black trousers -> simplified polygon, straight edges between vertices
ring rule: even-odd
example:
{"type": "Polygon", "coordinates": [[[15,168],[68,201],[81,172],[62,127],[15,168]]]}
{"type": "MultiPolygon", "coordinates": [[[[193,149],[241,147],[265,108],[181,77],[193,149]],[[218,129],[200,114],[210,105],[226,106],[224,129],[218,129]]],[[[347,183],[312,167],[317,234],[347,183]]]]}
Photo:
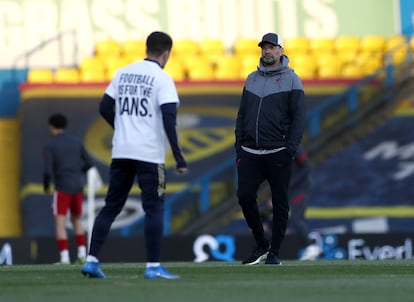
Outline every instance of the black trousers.
{"type": "Polygon", "coordinates": [[[136,177],[141,191],[141,196],[143,208],[145,215],[144,234],[146,242],[146,257],[148,262],[160,262],[160,258],[161,242],[163,234],[163,213],[165,186],[165,166],[163,165],[128,159],[113,159],[111,163],[110,170],[109,188],[105,200],[105,204],[98,214],[94,222],[89,253],[98,258],[99,253],[104,242],[116,217],[121,211],[125,204],[129,193],[136,177]]]}
{"type": "Polygon", "coordinates": [[[268,182],[272,193],[273,215],[273,219],[272,232],[270,246],[270,251],[278,255],[286,231],[289,215],[288,186],[291,172],[292,160],[292,156],[285,150],[274,153],[257,155],[241,150],[238,155],[237,161],[238,177],[238,183],[237,194],[242,211],[246,221],[252,232],[257,244],[261,246],[267,244],[262,221],[257,202],[257,193],[260,186],[264,181],[268,182]]]}

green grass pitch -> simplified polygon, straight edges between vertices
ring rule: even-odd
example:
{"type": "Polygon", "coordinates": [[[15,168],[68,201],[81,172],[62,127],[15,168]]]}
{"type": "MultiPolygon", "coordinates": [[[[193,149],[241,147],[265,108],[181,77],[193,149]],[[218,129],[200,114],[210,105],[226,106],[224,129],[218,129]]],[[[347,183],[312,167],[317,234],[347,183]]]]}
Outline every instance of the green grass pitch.
{"type": "Polygon", "coordinates": [[[204,302],[277,301],[289,302],[294,301],[318,302],[331,301],[340,302],[344,301],[349,302],[414,301],[414,260],[389,260],[385,261],[349,260],[326,261],[322,260],[313,262],[284,261],[282,266],[272,266],[261,264],[254,266],[244,266],[237,262],[232,263],[216,262],[195,263],[187,262],[171,262],[163,264],[173,273],[182,275],[180,280],[148,280],[143,278],[145,263],[102,263],[102,268],[106,275],[107,279],[89,279],[80,274],[80,265],[17,265],[0,267],[0,302],[16,301],[31,302],[56,301],[60,302],[73,301],[103,302],[144,301],[148,302],[155,301],[169,302],[184,301],[204,302]]]}

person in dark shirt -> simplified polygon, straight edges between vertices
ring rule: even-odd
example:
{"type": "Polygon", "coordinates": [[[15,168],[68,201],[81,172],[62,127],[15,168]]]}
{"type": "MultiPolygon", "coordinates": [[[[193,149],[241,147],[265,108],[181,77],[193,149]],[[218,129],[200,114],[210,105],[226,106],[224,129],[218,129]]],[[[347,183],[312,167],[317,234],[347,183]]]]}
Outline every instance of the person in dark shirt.
{"type": "Polygon", "coordinates": [[[77,263],[84,263],[86,255],[86,238],[84,229],[81,222],[82,206],[84,197],[83,193],[83,189],[85,181],[85,172],[92,167],[92,161],[88,153],[82,143],[79,139],[66,133],[67,119],[64,115],[58,113],[50,116],[48,122],[49,126],[49,130],[52,136],[43,151],[44,161],[44,170],[43,177],[44,193],[51,194],[50,183],[53,178],[54,188],[52,202],[52,209],[55,221],[56,236],[57,244],[60,254],[60,263],[66,264],[70,263],[68,244],[68,235],[66,229],[66,220],[69,210],[71,222],[73,226],[78,250],[77,253],[77,263]]]}
{"type": "Polygon", "coordinates": [[[252,233],[256,246],[250,255],[241,262],[246,265],[255,265],[265,259],[265,264],[280,265],[279,251],[284,238],[289,216],[288,187],[293,157],[301,142],[306,123],[306,105],[303,87],[301,80],[289,66],[289,59],[284,53],[282,38],[277,33],[266,33],[258,45],[261,49],[261,56],[258,68],[248,75],[244,85],[236,120],[235,135],[235,144],[237,171],[237,196],[244,218],[252,233]],[[257,201],[257,193],[260,185],[266,181],[269,185],[272,194],[273,216],[273,222],[272,233],[269,240],[264,231],[257,201]]]}

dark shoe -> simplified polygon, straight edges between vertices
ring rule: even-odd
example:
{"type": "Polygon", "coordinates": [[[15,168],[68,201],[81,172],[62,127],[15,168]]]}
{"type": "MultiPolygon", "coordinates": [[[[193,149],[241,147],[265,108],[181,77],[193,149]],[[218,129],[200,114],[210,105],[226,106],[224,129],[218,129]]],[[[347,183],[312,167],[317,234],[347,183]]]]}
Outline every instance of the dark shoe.
{"type": "Polygon", "coordinates": [[[242,264],[247,265],[253,265],[257,264],[261,261],[265,259],[266,259],[268,252],[268,246],[265,247],[257,246],[251,255],[242,262],[242,264]]]}
{"type": "Polygon", "coordinates": [[[265,264],[277,265],[281,265],[282,264],[280,260],[273,252],[269,252],[266,259],[265,264]]]}

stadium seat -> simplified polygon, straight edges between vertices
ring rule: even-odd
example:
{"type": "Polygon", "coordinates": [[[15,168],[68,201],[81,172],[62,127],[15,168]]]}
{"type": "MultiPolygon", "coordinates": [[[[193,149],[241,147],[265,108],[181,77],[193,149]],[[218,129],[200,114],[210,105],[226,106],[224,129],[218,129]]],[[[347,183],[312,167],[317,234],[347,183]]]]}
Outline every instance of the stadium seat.
{"type": "Polygon", "coordinates": [[[119,42],[111,39],[107,39],[109,40],[102,40],[97,42],[96,44],[95,55],[99,57],[115,56],[119,56],[121,53],[121,46],[119,42]]]}
{"type": "Polygon", "coordinates": [[[200,62],[192,68],[189,68],[187,71],[188,75],[188,79],[196,81],[201,80],[214,80],[215,76],[213,67],[207,62],[200,62]]]}
{"type": "Polygon", "coordinates": [[[309,54],[298,54],[298,55],[290,57],[290,65],[294,70],[304,68],[314,70],[316,70],[318,63],[314,56],[309,54]]]}
{"type": "Polygon", "coordinates": [[[364,61],[363,64],[360,65],[366,75],[372,74],[374,73],[384,66],[383,62],[375,58],[371,58],[364,61]]]}
{"type": "Polygon", "coordinates": [[[360,66],[364,68],[364,66],[368,65],[372,67],[375,66],[376,69],[380,68],[385,65],[384,64],[384,59],[382,54],[377,52],[372,53],[366,52],[364,52],[359,54],[354,63],[358,66],[360,66]]]}
{"type": "Polygon", "coordinates": [[[176,81],[182,81],[186,79],[186,72],[184,66],[180,60],[176,59],[173,58],[169,60],[164,68],[165,71],[176,81]]]}
{"type": "Polygon", "coordinates": [[[386,39],[385,44],[385,50],[386,52],[393,51],[397,51],[401,49],[406,49],[407,47],[407,42],[408,42],[405,36],[403,35],[395,35],[386,39]]]}
{"type": "Polygon", "coordinates": [[[352,51],[359,51],[360,45],[360,38],[355,36],[340,36],[335,39],[334,44],[335,49],[337,53],[345,51],[345,52],[352,51]]]}
{"type": "Polygon", "coordinates": [[[338,51],[336,54],[339,60],[345,64],[349,64],[355,61],[359,55],[359,52],[356,50],[350,50],[346,51],[342,50],[344,51],[338,51]]]}
{"type": "Polygon", "coordinates": [[[200,47],[200,52],[203,53],[208,53],[212,52],[219,53],[224,53],[225,51],[225,47],[221,39],[205,39],[203,40],[202,40],[199,47],[200,47]]]}
{"type": "Polygon", "coordinates": [[[137,60],[145,58],[146,54],[146,42],[142,40],[127,40],[121,44],[121,55],[124,57],[135,57],[137,60]]]}
{"type": "Polygon", "coordinates": [[[310,39],[310,43],[309,47],[312,53],[315,54],[324,54],[328,53],[329,54],[334,52],[335,50],[335,39],[331,38],[312,38],[314,39],[310,39]]]}
{"type": "Polygon", "coordinates": [[[241,64],[237,57],[233,56],[224,56],[218,61],[216,66],[215,69],[215,79],[220,80],[235,80],[240,78],[240,72],[241,64]]]}
{"type": "Polygon", "coordinates": [[[194,40],[186,39],[181,39],[183,40],[178,40],[174,42],[173,48],[172,51],[172,55],[181,58],[188,56],[190,56],[199,55],[200,51],[200,47],[198,42],[194,40]]]}
{"type": "Polygon", "coordinates": [[[391,63],[395,65],[398,65],[404,62],[408,57],[408,55],[406,47],[403,47],[403,49],[397,50],[390,54],[391,56],[391,63]]]}
{"type": "Polygon", "coordinates": [[[260,56],[261,52],[260,47],[258,47],[258,43],[257,39],[254,39],[242,38],[237,40],[234,44],[233,50],[233,54],[240,57],[240,56],[253,55],[260,56]]]}
{"type": "Polygon", "coordinates": [[[91,69],[81,69],[80,72],[80,81],[86,83],[99,82],[103,82],[107,81],[105,74],[104,69],[95,69],[97,70],[91,69]]]}
{"type": "Polygon", "coordinates": [[[104,65],[106,70],[109,71],[114,71],[129,64],[129,61],[124,57],[109,57],[105,60],[104,65]]]}
{"type": "Polygon", "coordinates": [[[341,68],[337,66],[333,65],[330,65],[326,66],[320,66],[318,69],[318,77],[319,79],[323,79],[340,78],[342,74],[341,72],[341,68]]]}
{"type": "Polygon", "coordinates": [[[365,76],[365,73],[362,67],[357,66],[353,64],[351,64],[344,66],[342,69],[341,76],[342,78],[351,79],[361,78],[365,76]]]}
{"type": "Polygon", "coordinates": [[[259,56],[255,55],[245,55],[247,56],[237,57],[241,65],[239,72],[239,78],[241,79],[245,79],[252,72],[256,70],[259,64],[259,56]]]}
{"type": "Polygon", "coordinates": [[[307,80],[316,78],[316,70],[315,68],[311,68],[304,66],[299,66],[295,68],[294,69],[295,73],[303,80],[307,80]]]}
{"type": "Polygon", "coordinates": [[[383,54],[386,40],[385,37],[377,35],[366,35],[361,38],[360,46],[361,52],[368,52],[372,53],[373,52],[377,52],[383,54]]]}
{"type": "Polygon", "coordinates": [[[30,83],[52,83],[54,80],[54,75],[52,70],[50,69],[29,69],[27,77],[27,82],[30,83]]]}
{"type": "Polygon", "coordinates": [[[127,58],[123,57],[112,57],[105,62],[105,70],[106,78],[107,80],[111,80],[114,76],[117,70],[118,70],[122,67],[123,67],[132,63],[127,60],[127,58]]]}
{"type": "Polygon", "coordinates": [[[217,80],[239,80],[241,76],[240,75],[239,69],[224,69],[220,68],[222,69],[218,69],[215,71],[214,78],[217,80]]]}
{"type": "Polygon", "coordinates": [[[310,49],[309,43],[310,45],[309,39],[305,37],[293,37],[295,38],[290,38],[285,40],[284,43],[284,47],[285,53],[289,56],[294,56],[300,54],[305,54],[309,53],[310,49]]]}
{"type": "Polygon", "coordinates": [[[56,83],[79,83],[80,79],[79,71],[77,68],[73,68],[61,67],[56,70],[54,78],[56,83]]]}
{"type": "Polygon", "coordinates": [[[122,56],[121,58],[125,63],[126,64],[131,64],[135,62],[139,61],[145,58],[146,57],[141,57],[134,55],[136,56],[132,55],[127,55],[129,56],[122,56]]]}
{"type": "Polygon", "coordinates": [[[386,59],[389,59],[389,62],[397,65],[403,63],[408,57],[408,53],[410,50],[409,42],[404,35],[395,35],[390,37],[386,40],[385,49],[385,55],[386,59]]]}
{"type": "Polygon", "coordinates": [[[103,70],[105,67],[103,62],[102,59],[99,58],[95,56],[91,57],[86,57],[82,59],[79,65],[79,69],[82,70],[91,70],[89,69],[96,70],[103,70]]]}
{"type": "Polygon", "coordinates": [[[200,55],[205,59],[209,60],[211,63],[216,64],[219,59],[223,56],[225,55],[226,51],[225,47],[222,41],[221,40],[211,39],[206,39],[202,41],[201,42],[199,47],[200,51],[200,55]]]}
{"type": "Polygon", "coordinates": [[[324,54],[326,55],[321,55],[317,56],[316,60],[318,67],[333,66],[337,67],[338,68],[342,68],[343,64],[341,57],[335,54],[324,54]]]}

